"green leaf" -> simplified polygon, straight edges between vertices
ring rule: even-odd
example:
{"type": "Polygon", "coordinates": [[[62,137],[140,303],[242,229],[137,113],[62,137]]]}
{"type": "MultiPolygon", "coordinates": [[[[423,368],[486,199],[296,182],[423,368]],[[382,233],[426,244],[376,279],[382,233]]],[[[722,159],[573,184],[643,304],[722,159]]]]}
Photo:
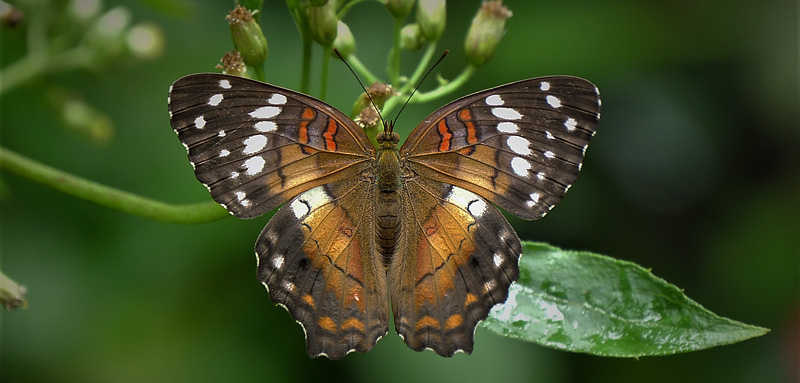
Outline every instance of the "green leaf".
{"type": "Polygon", "coordinates": [[[494,307],[482,326],[499,334],[562,350],[614,357],[630,357],[668,355],[699,350],[738,342],[767,333],[768,329],[753,326],[718,316],[687,297],[680,289],[655,276],[647,270],[635,264],[584,251],[566,251],[541,243],[523,242],[524,254],[520,261],[520,280],[512,285],[506,303],[494,307]]]}

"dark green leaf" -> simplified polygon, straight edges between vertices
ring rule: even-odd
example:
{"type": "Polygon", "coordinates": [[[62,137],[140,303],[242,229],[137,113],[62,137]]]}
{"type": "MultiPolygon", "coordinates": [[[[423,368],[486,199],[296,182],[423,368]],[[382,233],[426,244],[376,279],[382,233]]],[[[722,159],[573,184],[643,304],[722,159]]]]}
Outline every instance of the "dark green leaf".
{"type": "Polygon", "coordinates": [[[666,355],[699,350],[738,342],[767,333],[769,330],[749,325],[718,316],[687,297],[680,289],[655,276],[647,270],[635,264],[588,252],[566,251],[546,244],[523,242],[524,252],[520,262],[520,280],[512,285],[507,302],[494,308],[482,326],[500,334],[563,350],[604,356],[627,357],[666,355]]]}

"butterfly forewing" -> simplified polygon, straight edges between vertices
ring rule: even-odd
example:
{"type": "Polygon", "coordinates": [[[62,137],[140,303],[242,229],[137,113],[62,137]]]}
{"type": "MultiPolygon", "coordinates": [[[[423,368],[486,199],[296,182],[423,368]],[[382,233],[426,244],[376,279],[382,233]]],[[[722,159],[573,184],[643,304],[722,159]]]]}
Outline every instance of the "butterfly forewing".
{"type": "Polygon", "coordinates": [[[353,169],[356,174],[367,166],[374,149],[366,135],[345,115],[323,102],[293,91],[238,77],[215,74],[197,74],[184,77],[174,83],[170,91],[169,104],[172,125],[187,150],[197,177],[209,190],[213,198],[236,216],[247,218],[263,214],[300,193],[313,187],[349,177],[348,170],[353,169]]]}
{"type": "Polygon", "coordinates": [[[535,219],[544,215],[561,200],[578,175],[586,148],[597,127],[600,104],[597,88],[587,80],[566,76],[551,76],[516,82],[467,96],[443,107],[424,120],[411,134],[401,149],[401,154],[420,176],[444,181],[472,191],[490,200],[511,213],[525,219],[535,219]]]}

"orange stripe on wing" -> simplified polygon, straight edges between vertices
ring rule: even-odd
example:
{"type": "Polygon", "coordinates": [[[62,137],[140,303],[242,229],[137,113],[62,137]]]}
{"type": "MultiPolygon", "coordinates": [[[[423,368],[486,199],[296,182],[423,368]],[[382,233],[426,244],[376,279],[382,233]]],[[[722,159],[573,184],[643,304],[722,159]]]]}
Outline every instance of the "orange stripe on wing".
{"type": "Polygon", "coordinates": [[[300,123],[298,134],[299,143],[304,144],[308,144],[309,140],[308,129],[308,125],[315,116],[315,112],[310,108],[304,108],[301,116],[302,120],[300,123]]]}
{"type": "Polygon", "coordinates": [[[452,133],[450,132],[445,120],[441,119],[438,125],[438,131],[441,137],[441,140],[439,150],[442,152],[447,151],[450,149],[452,133]]]}
{"type": "MultiPolygon", "coordinates": [[[[472,121],[472,117],[471,113],[469,109],[463,109],[459,111],[459,118],[465,125],[467,129],[467,144],[473,145],[477,143],[477,134],[474,122],[472,121]]],[[[462,154],[466,155],[470,155],[476,150],[473,146],[463,148],[459,152],[462,154]]]]}
{"type": "Polygon", "coordinates": [[[338,125],[335,120],[329,118],[329,121],[327,129],[323,135],[324,140],[325,138],[326,149],[330,151],[335,151],[337,146],[336,142],[334,138],[338,129],[338,125]]]}
{"type": "Polygon", "coordinates": [[[470,110],[466,109],[462,109],[459,113],[459,117],[465,124],[467,128],[467,142],[470,144],[475,144],[477,141],[476,131],[474,122],[472,120],[472,116],[470,110]]]}

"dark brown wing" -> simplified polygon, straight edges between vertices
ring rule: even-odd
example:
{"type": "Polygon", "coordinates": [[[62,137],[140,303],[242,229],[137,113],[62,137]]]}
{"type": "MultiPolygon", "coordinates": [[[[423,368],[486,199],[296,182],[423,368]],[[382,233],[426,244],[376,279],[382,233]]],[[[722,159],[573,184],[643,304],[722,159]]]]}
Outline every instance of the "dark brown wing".
{"type": "Polygon", "coordinates": [[[333,182],[357,174],[368,165],[374,153],[374,147],[360,128],[341,112],[320,101],[294,91],[239,77],[217,74],[196,74],[181,78],[172,85],[169,97],[169,109],[173,128],[186,148],[197,177],[209,190],[212,198],[238,217],[249,218],[265,213],[291,198],[313,187],[333,182]]]}
{"type": "Polygon", "coordinates": [[[462,98],[439,109],[417,126],[401,148],[401,156],[412,170],[422,177],[439,180],[467,189],[493,202],[513,214],[525,219],[535,219],[544,215],[559,202],[577,177],[586,148],[598,125],[600,107],[599,92],[593,84],[584,79],[566,76],[551,76],[520,81],[484,91],[462,98]]]}

